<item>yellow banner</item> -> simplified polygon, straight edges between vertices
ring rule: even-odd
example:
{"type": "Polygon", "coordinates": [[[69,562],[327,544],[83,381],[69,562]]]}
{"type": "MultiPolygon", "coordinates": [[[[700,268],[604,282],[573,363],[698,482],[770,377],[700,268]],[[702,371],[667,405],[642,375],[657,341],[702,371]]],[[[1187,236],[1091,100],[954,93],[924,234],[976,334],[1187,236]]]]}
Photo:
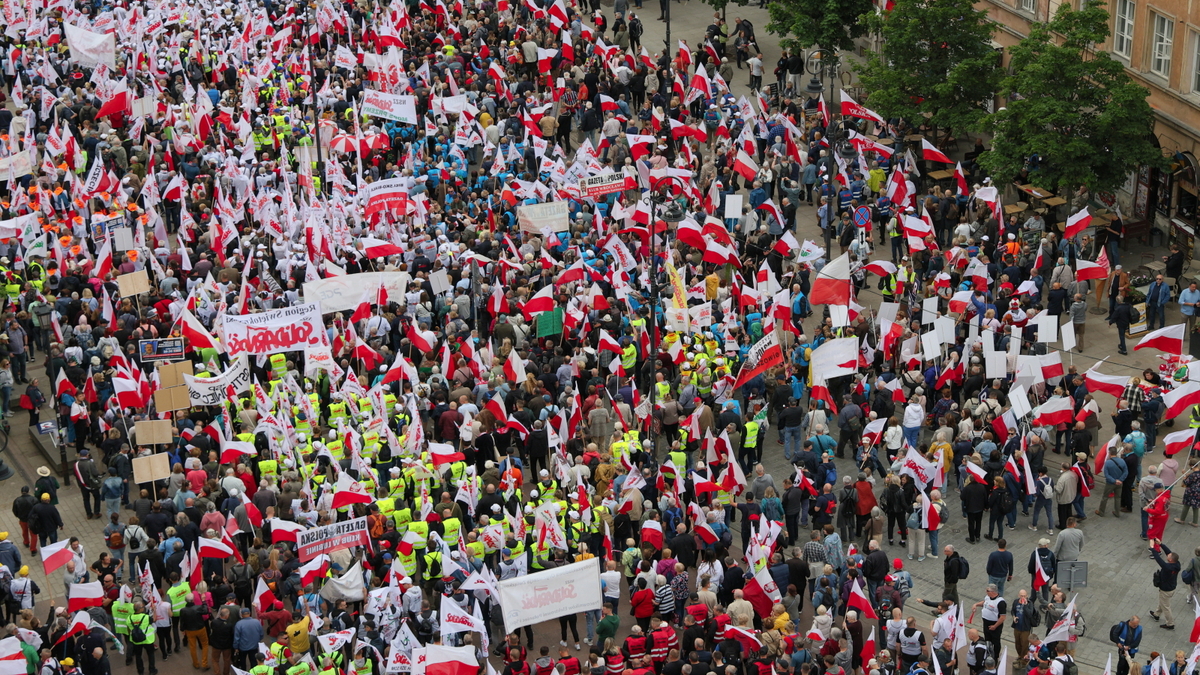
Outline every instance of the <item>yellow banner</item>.
{"type": "Polygon", "coordinates": [[[672,262],[668,259],[665,263],[669,279],[673,292],[673,304],[676,309],[687,308],[687,299],[686,290],[683,284],[682,280],[672,262]]]}

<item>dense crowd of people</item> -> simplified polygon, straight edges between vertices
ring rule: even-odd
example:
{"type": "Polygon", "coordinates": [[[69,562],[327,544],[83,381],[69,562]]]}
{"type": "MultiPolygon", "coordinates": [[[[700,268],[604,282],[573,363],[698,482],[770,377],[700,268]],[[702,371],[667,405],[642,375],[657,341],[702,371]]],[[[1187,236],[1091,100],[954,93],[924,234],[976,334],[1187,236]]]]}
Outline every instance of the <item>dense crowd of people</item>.
{"type": "MultiPolygon", "coordinates": [[[[1200,485],[1187,442],[1157,437],[1177,382],[1150,369],[1133,378],[1064,366],[1061,352],[1083,348],[1089,307],[1099,304],[1121,337],[1137,322],[1131,277],[1120,265],[1121,219],[1080,226],[1091,195],[1072,194],[1066,225],[1039,210],[1020,223],[1003,212],[1003,193],[975,165],[982,141],[944,184],[925,175],[949,161],[935,145],[904,140],[917,130],[858,105],[802,96],[803,52],[784,52],[768,92],[752,22],[715,15],[700,44],[649,52],[637,3],[422,1],[418,3],[5,5],[4,79],[12,102],[0,114],[7,182],[0,245],[8,305],[0,338],[0,404],[16,399],[31,425],[53,420],[74,455],[69,478],[44,467],[13,503],[22,543],[0,531],[0,587],[8,623],[0,648],[0,673],[109,675],[120,662],[152,675],[168,661],[228,675],[381,675],[395,673],[541,675],[867,675],[1022,672],[1077,675],[1074,651],[1086,622],[1056,578],[1060,564],[1081,560],[1086,519],[1140,514],[1142,536],[1157,564],[1158,627],[1173,630],[1176,589],[1196,601],[1200,561],[1163,544],[1174,488],[1185,509],[1175,523],[1197,527],[1200,485]],[[594,565],[603,602],[559,617],[558,645],[545,625],[507,625],[499,587],[526,576],[571,570],[594,565]],[[972,582],[987,589],[982,602],[958,591],[973,562],[940,534],[961,515],[970,545],[995,542],[972,582]],[[77,490],[105,545],[98,554],[64,524],[59,500],[77,490]],[[916,598],[911,566],[943,564],[941,598],[916,598]],[[1044,536],[1025,560],[1005,540],[1026,518],[1044,536]],[[804,205],[814,206],[819,243],[799,236],[804,205]],[[744,63],[753,89],[747,97],[730,91],[744,63]],[[912,601],[934,609],[928,629],[907,609],[912,601]],[[41,589],[29,573],[40,562],[53,586],[41,589]]],[[[1194,655],[1140,657],[1141,617],[1111,627],[1118,672],[1191,673],[1194,655]]],[[[1200,290],[1171,288],[1185,261],[1176,248],[1145,295],[1150,329],[1174,300],[1190,334],[1200,290]]]]}

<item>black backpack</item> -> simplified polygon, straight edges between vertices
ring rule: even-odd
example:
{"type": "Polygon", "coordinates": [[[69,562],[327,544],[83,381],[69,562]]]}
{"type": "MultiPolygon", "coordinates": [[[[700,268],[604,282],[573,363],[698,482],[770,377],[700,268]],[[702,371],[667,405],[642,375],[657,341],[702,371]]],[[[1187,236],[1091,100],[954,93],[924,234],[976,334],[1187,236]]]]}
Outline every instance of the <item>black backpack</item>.
{"type": "MultiPolygon", "coordinates": [[[[140,644],[146,640],[146,635],[140,624],[140,619],[135,622],[131,616],[130,626],[131,634],[130,632],[131,640],[135,643],[140,644]]],[[[148,615],[144,614],[135,616],[148,619],[148,615]]]]}
{"type": "Polygon", "coordinates": [[[959,561],[959,580],[967,579],[969,575],[970,569],[968,561],[964,558],[960,556],[958,559],[959,561]]]}
{"type": "Polygon", "coordinates": [[[1005,513],[1011,512],[1015,506],[1015,502],[1011,494],[1007,488],[1001,488],[1002,492],[1001,497],[1001,507],[1005,513]]]}
{"type": "Polygon", "coordinates": [[[1109,641],[1115,644],[1119,644],[1125,631],[1126,622],[1122,621],[1112,626],[1109,632],[1109,641]]]}
{"type": "Polygon", "coordinates": [[[253,590],[251,582],[251,571],[248,565],[244,564],[235,564],[230,571],[230,579],[236,593],[240,595],[249,595],[253,590]]]}

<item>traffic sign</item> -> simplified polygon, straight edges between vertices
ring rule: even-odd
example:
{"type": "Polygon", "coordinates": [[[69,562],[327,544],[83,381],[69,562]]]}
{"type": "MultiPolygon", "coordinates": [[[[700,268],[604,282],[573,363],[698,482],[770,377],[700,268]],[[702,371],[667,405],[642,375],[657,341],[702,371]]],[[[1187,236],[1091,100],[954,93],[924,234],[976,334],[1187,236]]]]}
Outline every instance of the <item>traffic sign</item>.
{"type": "Polygon", "coordinates": [[[857,227],[864,228],[868,227],[871,221],[871,210],[866,206],[860,206],[855,209],[853,220],[857,227]]]}

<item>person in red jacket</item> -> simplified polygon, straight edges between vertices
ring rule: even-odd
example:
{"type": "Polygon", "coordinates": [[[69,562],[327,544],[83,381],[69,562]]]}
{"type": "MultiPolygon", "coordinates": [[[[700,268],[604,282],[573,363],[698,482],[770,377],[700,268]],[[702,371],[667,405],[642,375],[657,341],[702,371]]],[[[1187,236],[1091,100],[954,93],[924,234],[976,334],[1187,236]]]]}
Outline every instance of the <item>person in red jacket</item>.
{"type": "Polygon", "coordinates": [[[636,620],[638,625],[644,633],[650,626],[650,620],[655,610],[654,603],[655,593],[647,587],[647,582],[645,578],[640,578],[637,580],[638,590],[633,593],[631,597],[631,605],[632,613],[636,620]]]}

